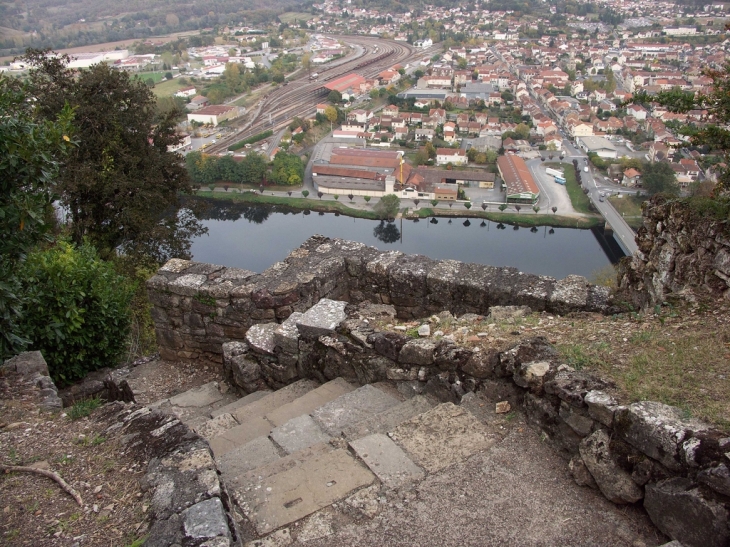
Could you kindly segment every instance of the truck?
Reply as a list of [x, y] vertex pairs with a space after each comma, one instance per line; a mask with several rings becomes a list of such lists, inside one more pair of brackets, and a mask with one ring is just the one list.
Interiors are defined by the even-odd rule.
[[547, 168], [546, 171], [547, 174], [556, 177], [563, 177], [564, 175], [563, 171], [561, 170], [551, 168]]
[[312, 80], [316, 80], [318, 77], [318, 73], [314, 73], [310, 75], [309, 79]]

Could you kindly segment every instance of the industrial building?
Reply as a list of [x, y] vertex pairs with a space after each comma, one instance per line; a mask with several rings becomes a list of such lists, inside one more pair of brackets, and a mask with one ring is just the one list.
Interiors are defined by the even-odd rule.
[[497, 158], [497, 168], [506, 188], [506, 201], [509, 203], [514, 203], [535, 204], [539, 198], [540, 191], [525, 162], [522, 158], [513, 154], [508, 154]]

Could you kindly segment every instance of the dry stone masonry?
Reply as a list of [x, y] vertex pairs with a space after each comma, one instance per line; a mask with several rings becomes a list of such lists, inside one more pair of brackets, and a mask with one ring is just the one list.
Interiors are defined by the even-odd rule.
[[[486, 314], [492, 306], [524, 305], [535, 311], [566, 313], [577, 311], [607, 311], [609, 307], [609, 289], [590, 284], [581, 276], [569, 276], [562, 280], [523, 273], [514, 268], [502, 268], [408, 255], [395, 251], [383, 252], [356, 242], [313, 236], [281, 262], [277, 263], [261, 274], [241, 269], [174, 259], [169, 261], [147, 284], [160, 352], [163, 358], [223, 362], [223, 343], [243, 340], [252, 324], [283, 323], [294, 312], [304, 313], [323, 298], [354, 303], [366, 302], [394, 305], [400, 318], [420, 318], [447, 310], [458, 315], [466, 313]], [[286, 383], [291, 379], [280, 375], [278, 383]], [[268, 339], [268, 335], [258, 328], [257, 333]], [[276, 336], [287, 337], [286, 331], [280, 331]], [[267, 351], [265, 347], [256, 346], [262, 353]]]
[[[324, 299], [304, 313], [292, 316], [283, 323], [259, 324], [247, 341], [224, 343], [225, 366], [232, 379], [246, 377], [246, 385], [278, 385], [283, 377], [313, 379], [322, 383], [338, 378], [360, 385], [395, 380], [399, 393], [415, 398], [424, 395], [459, 405], [478, 392], [501, 393], [515, 407], [521, 407], [529, 420], [543, 430], [547, 438], [569, 461], [569, 467], [577, 483], [596, 489], [615, 504], [643, 503], [658, 529], [689, 547], [726, 545], [730, 539], [728, 524], [730, 481], [727, 464], [730, 453], [730, 439], [708, 425], [686, 417], [679, 409], [655, 402], [644, 402], [622, 405], [605, 390], [612, 388], [606, 381], [564, 365], [556, 351], [543, 337], [530, 338], [503, 352], [458, 346], [450, 338], [412, 337], [404, 333], [375, 330], [371, 325], [378, 316], [392, 319], [397, 311], [391, 306], [369, 304], [353, 305]], [[392, 435], [427, 472], [443, 463], [443, 455], [432, 458], [433, 442], [409, 447], [407, 437], [400, 438], [397, 427]], [[348, 433], [337, 424], [345, 418], [323, 406], [311, 415], [322, 429], [335, 438]], [[369, 399], [369, 405], [382, 405], [368, 410], [387, 422], [388, 397], [381, 394], [378, 400]], [[524, 313], [522, 308], [493, 307], [494, 317]], [[387, 440], [375, 437], [362, 453], [386, 449]], [[382, 431], [371, 421], [358, 422], [358, 432]], [[384, 468], [381, 480], [397, 482], [399, 477], [391, 477]], [[476, 435], [469, 442], [482, 446], [487, 441]], [[478, 317], [467, 314], [462, 319], [471, 323]], [[467, 412], [458, 405], [449, 412]], [[458, 455], [458, 445], [449, 450]], [[465, 430], [478, 431], [467, 424]], [[363, 393], [359, 390], [344, 397]]]

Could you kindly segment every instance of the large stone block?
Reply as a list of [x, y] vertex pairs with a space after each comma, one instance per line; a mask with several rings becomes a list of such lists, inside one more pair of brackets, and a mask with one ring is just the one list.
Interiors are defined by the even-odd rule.
[[610, 450], [610, 439], [606, 431], [600, 430], [595, 432], [581, 441], [579, 448], [581, 459], [595, 480], [599, 488], [606, 498], [615, 503], [620, 504], [634, 503], [643, 497], [643, 490], [633, 482], [630, 475], [616, 464]]
[[706, 430], [709, 426], [695, 420], [685, 418], [680, 409], [656, 402], [648, 401], [643, 401], [619, 408], [614, 414], [614, 430], [618, 436], [648, 456], [658, 461], [670, 470], [677, 471], [681, 470], [683, 466], [680, 451], [683, 442], [695, 432]]
[[695, 483], [685, 478], [674, 478], [647, 485], [644, 506], [651, 519], [660, 530], [671, 538], [680, 542], [685, 547], [726, 547], [730, 541], [730, 533], [728, 527], [728, 511], [723, 505], [704, 496]]
[[314, 306], [305, 312], [296, 322], [300, 335], [311, 338], [322, 336], [327, 336], [333, 334], [338, 326], [346, 319], [345, 308], [348, 303], [341, 301], [336, 301], [324, 298]]

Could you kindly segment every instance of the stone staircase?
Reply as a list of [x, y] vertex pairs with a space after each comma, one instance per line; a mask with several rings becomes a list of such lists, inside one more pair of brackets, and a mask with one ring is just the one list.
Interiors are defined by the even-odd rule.
[[496, 434], [464, 408], [450, 403], [440, 403], [420, 394], [407, 399], [391, 383], [357, 386], [338, 378], [323, 384], [310, 380], [300, 380], [276, 391], [258, 391], [236, 400], [220, 394], [214, 382], [155, 404], [172, 412], [209, 442], [224, 483], [240, 512], [247, 518], [258, 536], [265, 536], [352, 495], [362, 488], [377, 484], [390, 489], [402, 488], [492, 445]]

